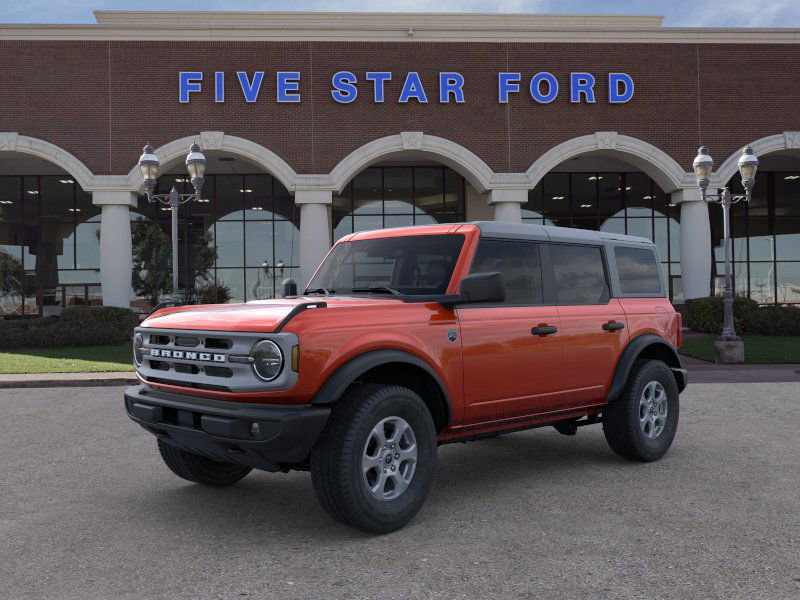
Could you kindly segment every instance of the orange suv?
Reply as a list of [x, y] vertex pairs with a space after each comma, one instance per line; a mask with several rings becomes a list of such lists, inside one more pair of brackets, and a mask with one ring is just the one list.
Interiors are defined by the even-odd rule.
[[130, 418], [156, 436], [162, 459], [175, 474], [189, 481], [218, 486], [234, 484], [254, 468], [269, 471], [310, 470], [313, 486], [323, 508], [337, 521], [371, 532], [388, 532], [404, 526], [420, 510], [434, 479], [438, 444], [466, 441], [548, 425], [569, 436], [580, 426], [601, 423], [610, 448], [622, 457], [645, 462], [660, 459], [672, 444], [678, 422], [679, 394], [688, 382], [676, 350], [681, 341], [681, 319], [668, 301], [656, 249], [648, 239], [576, 229], [495, 222], [479, 222], [379, 230], [348, 235], [334, 246], [301, 296], [294, 293], [292, 280], [284, 281], [287, 298], [230, 305], [182, 306], [157, 310], [134, 332], [134, 362], [141, 384], [125, 390], [125, 405]]

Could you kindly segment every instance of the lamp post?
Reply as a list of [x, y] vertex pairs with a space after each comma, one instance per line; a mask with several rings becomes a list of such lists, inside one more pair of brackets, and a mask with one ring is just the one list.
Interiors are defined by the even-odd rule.
[[171, 213], [172, 263], [172, 272], [173, 286], [172, 301], [176, 303], [180, 301], [180, 294], [178, 290], [179, 281], [178, 254], [178, 210], [180, 205], [193, 200], [200, 200], [206, 165], [206, 159], [197, 143], [193, 143], [185, 160], [186, 167], [195, 191], [193, 194], [179, 194], [173, 185], [169, 194], [154, 194], [160, 162], [156, 155], [153, 147], [149, 144], [144, 147], [143, 152], [139, 160], [139, 165], [142, 175], [148, 201], [152, 203], [157, 202], [168, 206]]
[[724, 307], [723, 330], [715, 345], [718, 362], [743, 362], [743, 346], [735, 331], [733, 316], [733, 293], [731, 261], [730, 216], [730, 206], [741, 201], [750, 202], [757, 169], [759, 162], [753, 151], [752, 147], [747, 145], [738, 161], [738, 166], [745, 195], [732, 195], [727, 187], [720, 188], [717, 193], [707, 193], [714, 162], [707, 147], [702, 146], [693, 162], [693, 167], [703, 201], [715, 203], [721, 205], [723, 213], [723, 235], [725, 254], [725, 278], [723, 299]]

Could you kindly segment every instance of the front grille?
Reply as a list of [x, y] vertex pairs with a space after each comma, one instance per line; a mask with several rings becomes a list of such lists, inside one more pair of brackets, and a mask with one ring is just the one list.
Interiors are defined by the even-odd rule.
[[205, 347], [209, 349], [229, 349], [233, 346], [233, 342], [229, 339], [217, 338], [209, 338], [211, 337], [205, 339]]
[[292, 347], [298, 344], [297, 336], [292, 333], [227, 332], [194, 330], [178, 330], [151, 328], [145, 327], [136, 328], [144, 337], [144, 362], [136, 370], [146, 381], [199, 389], [240, 392], [253, 392], [269, 389], [287, 389], [296, 383], [297, 375], [289, 361], [276, 380], [267, 384], [257, 377], [250, 363], [231, 361], [230, 356], [247, 356], [258, 341], [267, 338], [278, 343], [285, 357], [292, 356]]

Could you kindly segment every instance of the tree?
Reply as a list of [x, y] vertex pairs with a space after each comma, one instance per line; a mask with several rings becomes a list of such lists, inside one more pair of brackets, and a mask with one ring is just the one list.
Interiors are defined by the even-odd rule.
[[[132, 285], [137, 294], [150, 300], [153, 305], [157, 304], [161, 295], [172, 293], [172, 257], [171, 240], [158, 223], [140, 218], [132, 223], [133, 266]], [[192, 276], [190, 281], [201, 279], [209, 283], [213, 278], [211, 271], [216, 260], [217, 254], [212, 233], [206, 229], [199, 245], [189, 252], [189, 263], [187, 267]]]

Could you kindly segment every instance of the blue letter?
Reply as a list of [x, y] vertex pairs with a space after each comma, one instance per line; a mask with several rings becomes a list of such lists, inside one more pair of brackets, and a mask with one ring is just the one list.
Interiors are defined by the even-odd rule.
[[571, 73], [571, 103], [581, 103], [580, 95], [584, 93], [587, 103], [595, 103], [595, 100], [593, 87], [596, 79], [589, 73]]
[[264, 71], [258, 71], [254, 73], [254, 77], [252, 83], [248, 80], [247, 72], [237, 72], [237, 76], [246, 101], [248, 103], [255, 103], [259, 93], [264, 74]]
[[509, 98], [508, 94], [512, 92], [515, 93], [519, 91], [519, 83], [521, 75], [520, 73], [502, 72], [498, 74], [498, 97], [500, 103], [508, 103]]
[[[544, 104], [552, 102], [556, 97], [559, 90], [559, 86], [555, 76], [548, 72], [540, 72], [533, 77], [530, 84], [530, 91], [531, 95], [536, 102]], [[543, 81], [547, 81], [549, 90], [547, 94], [542, 94], [541, 89], [541, 84]]]
[[215, 103], [224, 103], [224, 72], [215, 72]]
[[463, 92], [464, 78], [460, 73], [454, 72], [441, 72], [439, 75], [439, 102], [448, 104], [451, 94], [454, 94], [456, 103], [464, 103], [464, 94]]
[[332, 78], [332, 84], [335, 89], [330, 91], [334, 100], [340, 103], [352, 103], [356, 98], [358, 93], [355, 84], [357, 80], [356, 76], [351, 72], [345, 71], [341, 71], [334, 74]]
[[203, 72], [179, 72], [179, 103], [189, 103], [189, 92], [201, 92], [201, 83], [203, 76]]
[[406, 103], [411, 98], [415, 98], [421, 103], [428, 103], [418, 72], [409, 72], [407, 76], [400, 95], [399, 102], [402, 103]]
[[[609, 73], [609, 103], [626, 103], [632, 99], [634, 92], [634, 82], [630, 75], [623, 73]], [[624, 86], [624, 91], [620, 93], [620, 84]]]
[[277, 72], [277, 102], [282, 103], [296, 103], [300, 102], [299, 86], [300, 76], [300, 72]]
[[374, 102], [379, 103], [384, 103], [384, 82], [392, 79], [392, 75], [391, 72], [367, 72], [365, 76], [366, 80], [374, 82]]

